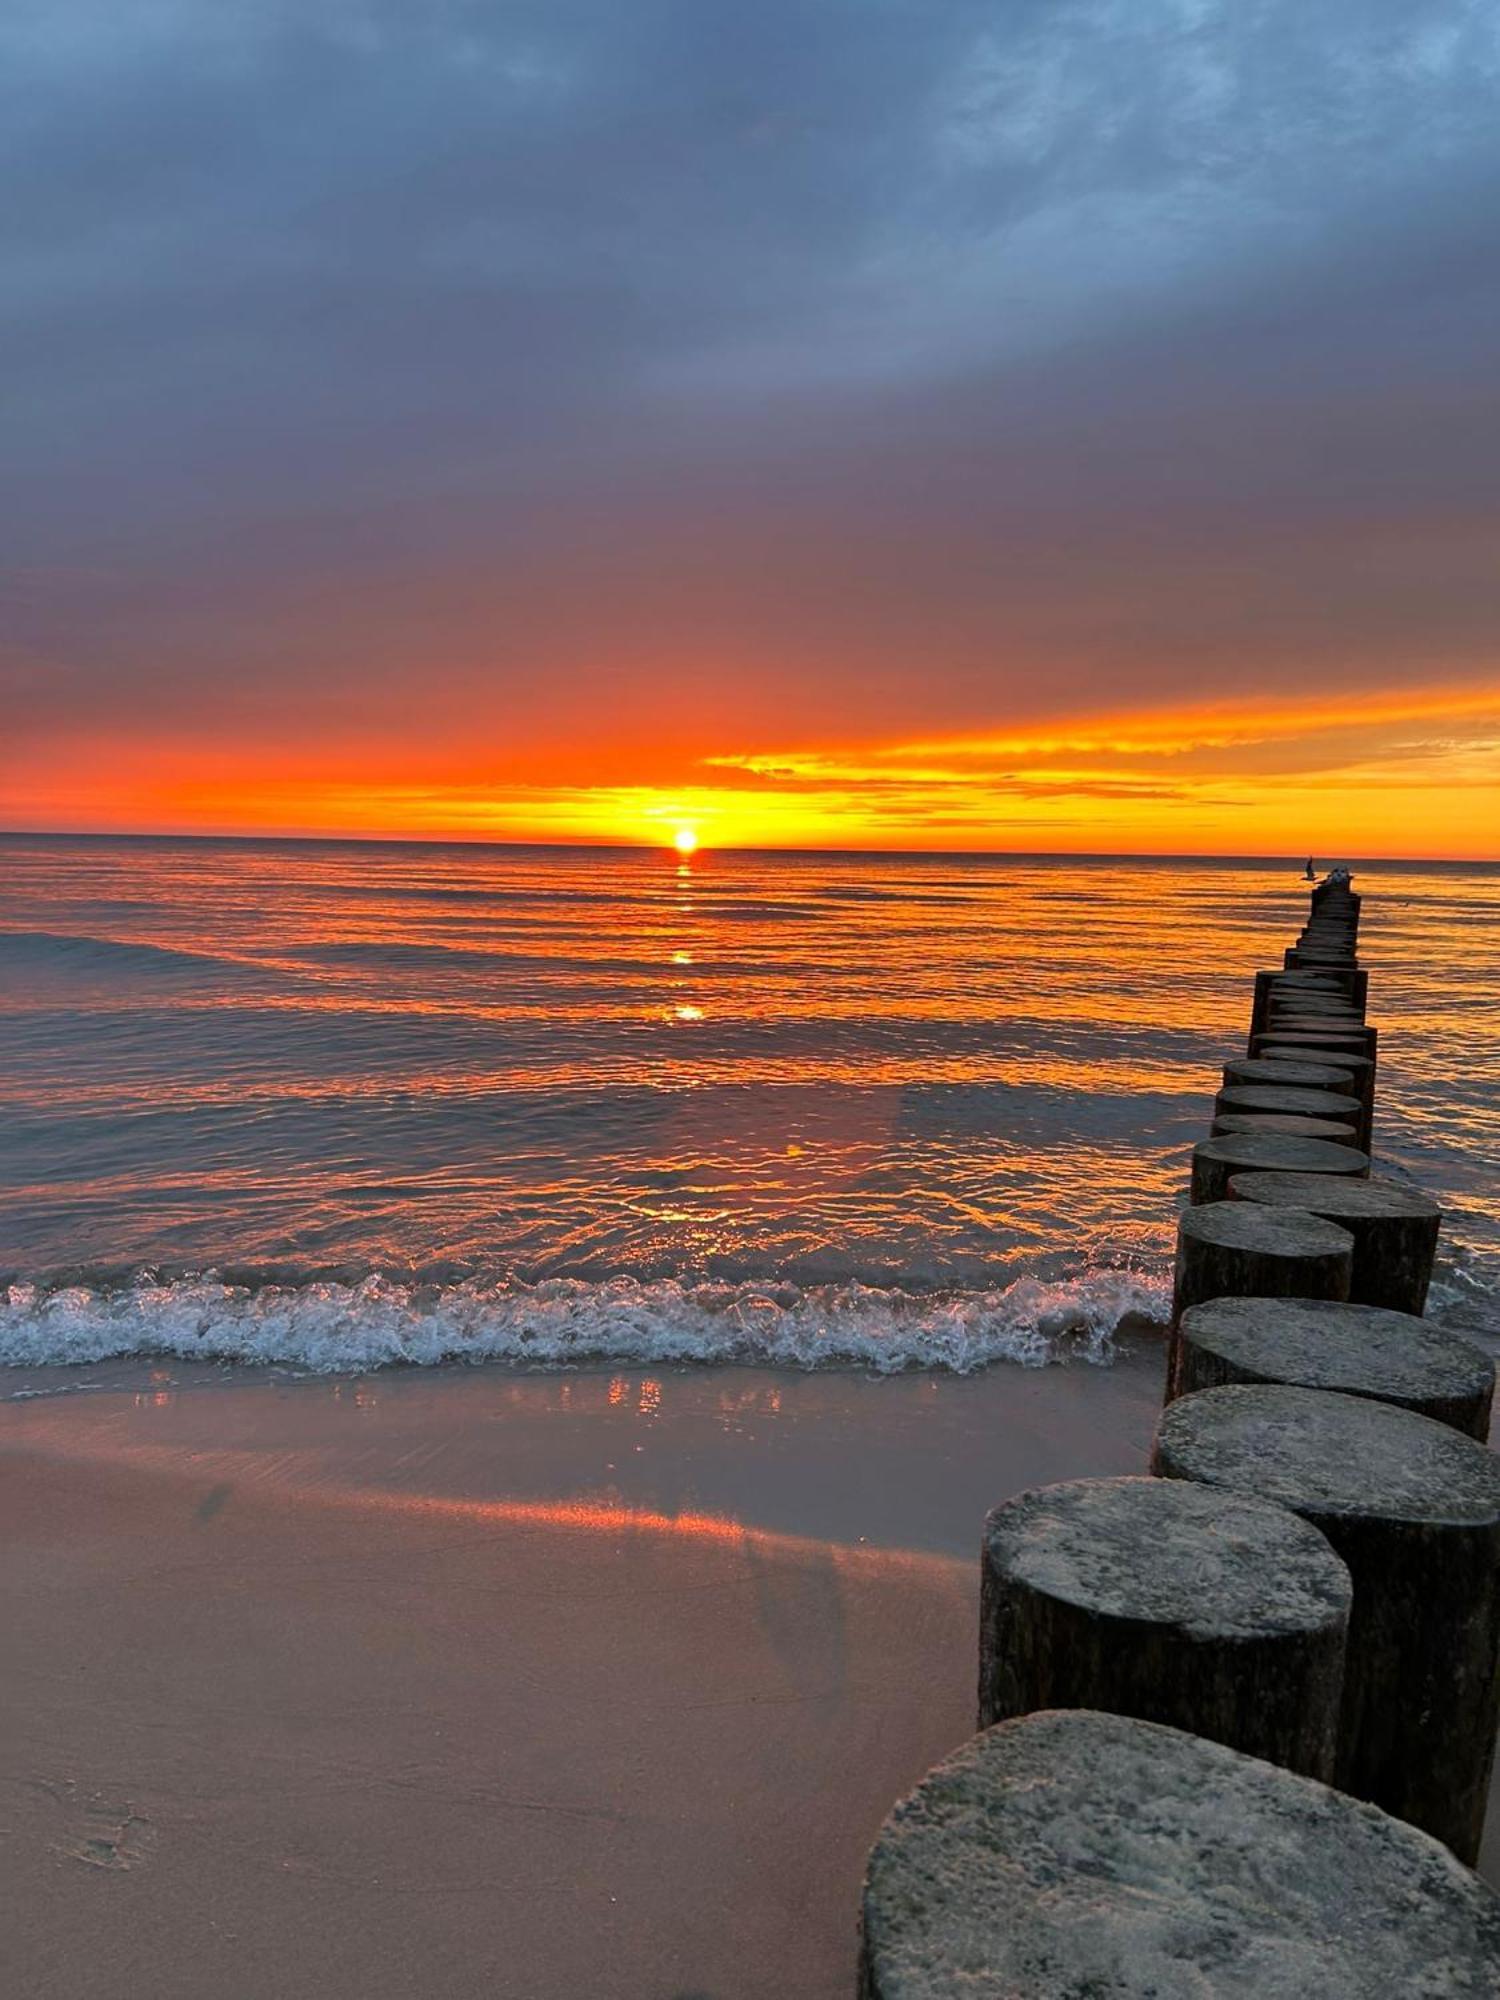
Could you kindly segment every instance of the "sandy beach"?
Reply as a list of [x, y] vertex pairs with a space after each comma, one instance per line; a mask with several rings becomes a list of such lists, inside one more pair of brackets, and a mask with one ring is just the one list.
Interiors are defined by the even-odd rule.
[[6, 1985], [37, 2000], [101, 1996], [502, 1995], [737, 2000], [850, 1993], [856, 1888], [870, 1839], [892, 1801], [972, 1727], [976, 1536], [987, 1505], [1020, 1487], [1059, 1477], [1140, 1469], [1159, 1399], [1160, 1348], [1143, 1339], [1116, 1364], [886, 1379], [732, 1369], [518, 1375], [493, 1368], [299, 1382], [123, 1363], [0, 1412], [7, 1668], [3, 1829], [13, 1911]]
[[13, 1909], [6, 1986], [40, 2000], [102, 1996], [537, 1996], [835, 1996], [851, 1991], [856, 1890], [869, 1841], [893, 1799], [973, 1726], [976, 1537], [989, 1503], [1038, 1480], [1140, 1468], [1158, 1397], [1159, 1349], [1148, 1340], [1113, 1367], [996, 1368], [976, 1377], [801, 1375], [730, 1369], [520, 1375], [490, 1369], [294, 1382], [134, 1365], [33, 1376], [34, 1395], [0, 1410], [7, 1671], [3, 1830]]

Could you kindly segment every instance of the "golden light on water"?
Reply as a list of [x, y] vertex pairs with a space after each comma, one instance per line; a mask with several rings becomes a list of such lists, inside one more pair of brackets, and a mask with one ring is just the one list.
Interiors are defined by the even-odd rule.
[[695, 853], [699, 845], [699, 837], [696, 829], [690, 826], [679, 826], [674, 837], [674, 845], [679, 855], [687, 857]]

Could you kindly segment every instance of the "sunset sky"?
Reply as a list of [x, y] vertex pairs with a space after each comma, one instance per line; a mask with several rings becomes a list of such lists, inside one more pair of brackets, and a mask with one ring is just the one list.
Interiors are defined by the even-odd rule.
[[1500, 857], [1500, 13], [1491, 0], [1025, 0], [983, 6], [930, 0], [450, 0], [13, 0], [0, 14], [0, 355], [0, 825], [11, 828], [328, 832], [668, 842], [683, 823], [714, 843]]

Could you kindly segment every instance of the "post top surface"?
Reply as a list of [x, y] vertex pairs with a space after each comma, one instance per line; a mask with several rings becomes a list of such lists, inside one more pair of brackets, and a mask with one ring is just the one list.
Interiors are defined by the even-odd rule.
[[1218, 1096], [1219, 1103], [1239, 1109], [1296, 1114], [1358, 1117], [1363, 1107], [1360, 1099], [1342, 1092], [1285, 1084], [1236, 1083], [1225, 1086]]
[[1248, 1495], [1182, 1481], [1142, 1476], [1075, 1480], [1024, 1491], [989, 1513], [983, 1537], [989, 1573], [1095, 1615], [1170, 1627], [1195, 1640], [1239, 1641], [1335, 1628], [1347, 1619], [1352, 1590], [1347, 1569], [1318, 1531], [1284, 1508]]
[[1184, 1236], [1221, 1247], [1273, 1255], [1322, 1255], [1352, 1253], [1355, 1241], [1348, 1231], [1310, 1211], [1232, 1200], [1204, 1204], [1184, 1210], [1179, 1219], [1179, 1229]]
[[1404, 1524], [1488, 1529], [1500, 1537], [1500, 1459], [1474, 1440], [1437, 1421], [1390, 1404], [1323, 1389], [1267, 1384], [1222, 1386], [1198, 1391], [1170, 1403], [1159, 1419], [1153, 1463], [1165, 1474], [1252, 1493], [1324, 1522], [1358, 1518]]
[[1354, 1147], [1332, 1141], [1271, 1134], [1236, 1134], [1201, 1141], [1193, 1148], [1193, 1157], [1232, 1167], [1243, 1167], [1246, 1171], [1282, 1169], [1288, 1177], [1305, 1175], [1331, 1178], [1341, 1176], [1358, 1177], [1368, 1172], [1369, 1157]]
[[1234, 1199], [1276, 1206], [1298, 1206], [1329, 1218], [1369, 1219], [1405, 1217], [1429, 1218], [1441, 1215], [1437, 1203], [1419, 1190], [1383, 1177], [1353, 1178], [1332, 1175], [1283, 1173], [1269, 1170], [1236, 1175], [1230, 1181], [1230, 1193]]
[[1338, 1053], [1328, 1043], [1336, 1037], [1323, 1040], [1312, 1034], [1305, 1040], [1295, 1037], [1280, 1041], [1261, 1037], [1256, 1059], [1277, 1062], [1313, 1059], [1326, 1066], [1338, 1068], [1352, 1074], [1373, 1067], [1371, 1059], [1352, 1050]]
[[1259, 1057], [1238, 1058], [1225, 1063], [1223, 1067], [1226, 1080], [1234, 1084], [1288, 1087], [1324, 1087], [1336, 1089], [1349, 1083], [1353, 1072], [1339, 1066], [1331, 1056], [1328, 1061], [1284, 1060]]
[[1042, 2000], [1088, 1993], [1109, 2000], [1386, 2000], [1491, 2000], [1500, 1983], [1500, 1899], [1429, 1836], [1328, 1787], [1180, 1730], [1081, 1709], [1040, 1712], [993, 1726], [946, 1758], [889, 1817], [871, 1853], [862, 1908], [871, 1991], [883, 2000]]
[[1477, 1396], [1494, 1384], [1494, 1365], [1481, 1350], [1428, 1320], [1377, 1306], [1318, 1299], [1219, 1297], [1188, 1308], [1181, 1319], [1182, 1338], [1236, 1366], [1291, 1385], [1410, 1401]]

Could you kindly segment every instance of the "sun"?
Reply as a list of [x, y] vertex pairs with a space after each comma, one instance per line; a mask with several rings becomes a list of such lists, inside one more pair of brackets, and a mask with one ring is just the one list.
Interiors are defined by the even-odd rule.
[[689, 826], [680, 826], [674, 836], [674, 845], [679, 855], [688, 857], [695, 853], [699, 845], [699, 837], [696, 830]]

